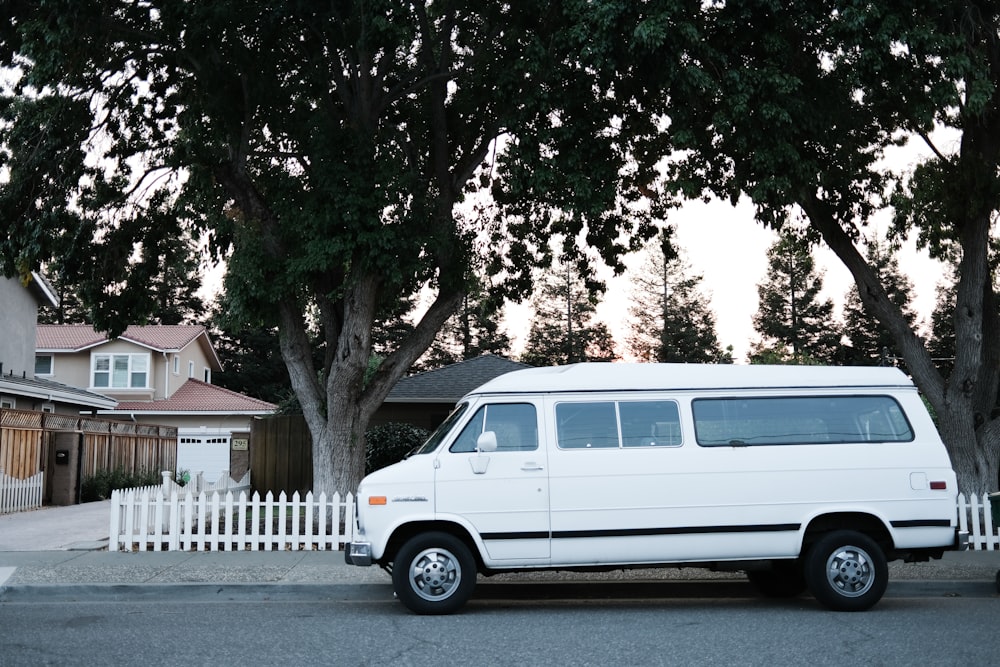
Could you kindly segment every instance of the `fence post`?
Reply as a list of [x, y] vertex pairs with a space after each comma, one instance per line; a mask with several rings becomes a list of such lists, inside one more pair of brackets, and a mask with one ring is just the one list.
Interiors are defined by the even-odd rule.
[[113, 490], [111, 497], [110, 526], [109, 524], [109, 551], [114, 552], [119, 551], [120, 512], [121, 490]]

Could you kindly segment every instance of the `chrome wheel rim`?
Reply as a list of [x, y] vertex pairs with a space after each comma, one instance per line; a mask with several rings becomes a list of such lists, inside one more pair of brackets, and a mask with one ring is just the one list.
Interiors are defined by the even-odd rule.
[[855, 546], [843, 546], [832, 553], [827, 560], [826, 570], [828, 582], [833, 589], [845, 597], [860, 597], [870, 590], [874, 584], [876, 576], [872, 559], [865, 550]]
[[445, 549], [439, 548], [430, 548], [420, 552], [411, 562], [409, 578], [411, 586], [415, 593], [422, 598], [429, 601], [438, 601], [448, 598], [456, 589], [460, 583], [462, 575], [461, 566], [454, 554]]

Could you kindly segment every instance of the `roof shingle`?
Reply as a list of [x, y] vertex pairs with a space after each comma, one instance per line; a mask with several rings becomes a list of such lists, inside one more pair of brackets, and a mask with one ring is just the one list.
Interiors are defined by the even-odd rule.
[[391, 391], [386, 399], [387, 403], [431, 402], [438, 403], [455, 403], [469, 392], [490, 380], [509, 372], [533, 367], [495, 355], [487, 354], [454, 364], [401, 379]]

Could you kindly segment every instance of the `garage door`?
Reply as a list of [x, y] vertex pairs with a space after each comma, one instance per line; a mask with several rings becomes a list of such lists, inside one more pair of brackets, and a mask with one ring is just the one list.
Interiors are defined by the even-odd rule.
[[178, 440], [177, 463], [177, 471], [187, 471], [192, 477], [198, 472], [203, 472], [203, 479], [207, 482], [216, 482], [223, 473], [228, 474], [230, 463], [230, 435], [206, 435], [180, 434]]

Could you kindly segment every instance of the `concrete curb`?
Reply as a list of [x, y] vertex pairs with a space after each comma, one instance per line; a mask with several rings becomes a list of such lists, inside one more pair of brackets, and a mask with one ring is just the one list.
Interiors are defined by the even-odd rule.
[[[145, 602], [183, 601], [192, 603], [213, 602], [377, 602], [394, 600], [391, 584], [381, 583], [308, 584], [304, 583], [174, 583], [122, 584], [59, 584], [18, 584], [0, 587], [0, 603]], [[536, 602], [557, 601], [599, 602], [604, 601], [648, 601], [683, 599], [763, 599], [748, 582], [732, 580], [688, 580], [684, 581], [654, 582], [479, 583], [472, 600]], [[967, 581], [891, 581], [884, 598], [1000, 598], [994, 580]]]

